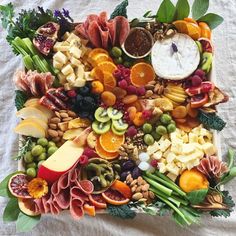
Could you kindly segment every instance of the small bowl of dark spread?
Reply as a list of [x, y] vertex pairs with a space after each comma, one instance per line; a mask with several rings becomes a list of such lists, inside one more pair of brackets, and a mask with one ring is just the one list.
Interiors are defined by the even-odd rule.
[[131, 28], [130, 32], [122, 46], [123, 51], [130, 57], [136, 59], [144, 58], [145, 57], [149, 54], [150, 54], [152, 47], [154, 43], [153, 38], [151, 33], [145, 29], [141, 27], [136, 27], [132, 29]]

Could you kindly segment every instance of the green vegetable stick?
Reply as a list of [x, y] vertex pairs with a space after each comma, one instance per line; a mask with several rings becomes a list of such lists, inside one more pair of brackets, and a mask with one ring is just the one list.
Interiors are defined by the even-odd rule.
[[30, 51], [23, 40], [19, 37], [16, 37], [13, 41], [20, 47], [23, 49], [24, 49], [24, 50], [27, 54], [31, 54]]
[[233, 149], [229, 148], [227, 158], [228, 156], [228, 160], [227, 164], [229, 169], [231, 169], [232, 168], [234, 164], [235, 152]]
[[232, 167], [229, 172], [227, 176], [220, 182], [216, 185], [219, 185], [217, 186], [225, 184], [232, 180], [232, 179], [236, 177], [236, 166], [234, 167]]
[[144, 179], [155, 188], [158, 190], [162, 191], [164, 193], [169, 196], [171, 196], [171, 195], [173, 191], [173, 190], [170, 189], [160, 184], [149, 178], [145, 176], [143, 176]]
[[24, 38], [22, 39], [29, 51], [30, 51], [31, 55], [31, 56], [38, 55], [39, 55], [38, 51], [37, 50], [34, 46], [32, 42], [29, 38]]
[[181, 190], [177, 185], [176, 186], [172, 180], [171, 183], [169, 179], [167, 183], [166, 179], [164, 179], [161, 177], [156, 176], [150, 173], [151, 172], [146, 172], [146, 175], [151, 178], [157, 180], [157, 181], [162, 183], [163, 184], [176, 192], [181, 196], [186, 196], [186, 193]]
[[30, 55], [27, 55], [23, 57], [24, 64], [28, 71], [29, 70], [35, 70], [34, 64], [32, 58], [31, 59]]

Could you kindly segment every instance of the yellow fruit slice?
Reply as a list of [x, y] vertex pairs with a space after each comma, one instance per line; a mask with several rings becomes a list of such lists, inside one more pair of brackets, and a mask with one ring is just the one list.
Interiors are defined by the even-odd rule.
[[84, 129], [82, 128], [79, 128], [75, 129], [68, 130], [64, 133], [63, 138], [63, 139], [68, 140], [74, 139], [76, 137], [81, 134]]
[[32, 117], [40, 119], [46, 122], [48, 121], [48, 119], [46, 115], [44, 115], [44, 113], [38, 109], [34, 107], [26, 107], [24, 108], [23, 108], [16, 113], [17, 117], [19, 117], [23, 119], [30, 118]]
[[43, 113], [48, 119], [52, 118], [52, 117], [54, 114], [55, 113], [51, 110], [39, 104], [34, 106], [33, 107], [41, 111], [42, 113], [43, 111]]
[[33, 118], [28, 118], [24, 120], [23, 120], [20, 122], [21, 124], [30, 122], [35, 123], [36, 123], [41, 126], [42, 126], [42, 127], [45, 131], [45, 133], [48, 127], [47, 123], [42, 120], [32, 117]]
[[24, 105], [25, 107], [37, 105], [39, 104], [39, 100], [41, 99], [35, 98], [30, 98], [32, 99], [28, 99], [25, 103]]
[[36, 138], [40, 138], [45, 137], [45, 132], [42, 126], [41, 127], [38, 123], [30, 122], [22, 122], [15, 127], [14, 131], [19, 134], [27, 136], [35, 137]]
[[69, 120], [68, 129], [79, 128], [85, 128], [91, 125], [91, 122], [87, 119], [78, 118], [74, 119], [70, 121]]
[[185, 100], [185, 98], [182, 98], [175, 95], [169, 94], [165, 94], [166, 97], [172, 100], [177, 103], [183, 103]]
[[163, 93], [166, 95], [171, 95], [179, 98], [186, 99], [187, 96], [184, 95], [179, 93], [172, 92]]
[[186, 95], [187, 96], [185, 92], [182, 88], [178, 88], [172, 87], [174, 88], [168, 87], [166, 89], [169, 93], [173, 93], [171, 92], [176, 93], [183, 95]]
[[164, 96], [162, 97], [165, 98], [169, 100], [173, 105], [174, 108], [180, 105], [180, 104]]
[[156, 99], [155, 100], [155, 106], [160, 108], [165, 111], [172, 111], [173, 109], [173, 105], [171, 101], [169, 99], [165, 98], [158, 98]]

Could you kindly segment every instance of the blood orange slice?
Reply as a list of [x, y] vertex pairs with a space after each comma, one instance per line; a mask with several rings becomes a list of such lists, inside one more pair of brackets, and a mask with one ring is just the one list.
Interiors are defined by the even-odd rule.
[[90, 216], [94, 216], [93, 217], [96, 215], [95, 206], [91, 205], [90, 205], [87, 203], [85, 203], [83, 207], [84, 212]]
[[119, 153], [117, 152], [108, 152], [103, 149], [98, 139], [96, 146], [95, 147], [96, 152], [101, 158], [109, 160], [116, 159], [114, 158], [118, 157]]
[[127, 198], [129, 198], [130, 199], [132, 195], [132, 194], [131, 190], [129, 186], [123, 182], [118, 180], [115, 180], [111, 187], [111, 189], [116, 190], [121, 193], [121, 194]]
[[104, 198], [107, 203], [114, 205], [123, 205], [128, 203], [129, 201], [129, 199], [125, 197], [120, 192], [116, 190], [110, 189], [108, 189], [108, 190], [103, 193], [102, 192], [102, 197]]
[[92, 205], [99, 209], [103, 209], [107, 208], [107, 205], [105, 200], [104, 199], [101, 194], [92, 194], [90, 195], [89, 196], [89, 200]]

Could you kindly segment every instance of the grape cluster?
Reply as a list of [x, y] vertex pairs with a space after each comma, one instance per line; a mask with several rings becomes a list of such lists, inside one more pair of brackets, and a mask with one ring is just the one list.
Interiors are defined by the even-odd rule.
[[137, 87], [131, 84], [130, 74], [131, 72], [129, 68], [126, 68], [122, 65], [118, 65], [117, 67], [117, 71], [116, 69], [113, 75], [114, 75], [115, 79], [116, 78], [118, 82], [118, 86], [123, 89], [126, 90], [129, 95], [133, 95], [132, 94], [139, 96], [144, 96], [146, 91], [144, 87]]
[[197, 87], [201, 85], [202, 82], [207, 80], [206, 75], [206, 74], [203, 70], [199, 69], [197, 69], [191, 76], [187, 78], [185, 84], [185, 88]]
[[95, 110], [99, 107], [100, 97], [98, 94], [93, 94], [91, 91], [91, 84], [89, 83], [88, 82], [85, 86], [81, 87], [76, 90], [70, 91], [67, 92], [67, 94], [70, 98], [70, 104], [72, 104], [71, 109], [75, 112], [76, 112], [79, 117], [82, 118], [87, 118], [92, 121], [94, 120], [94, 114]]

